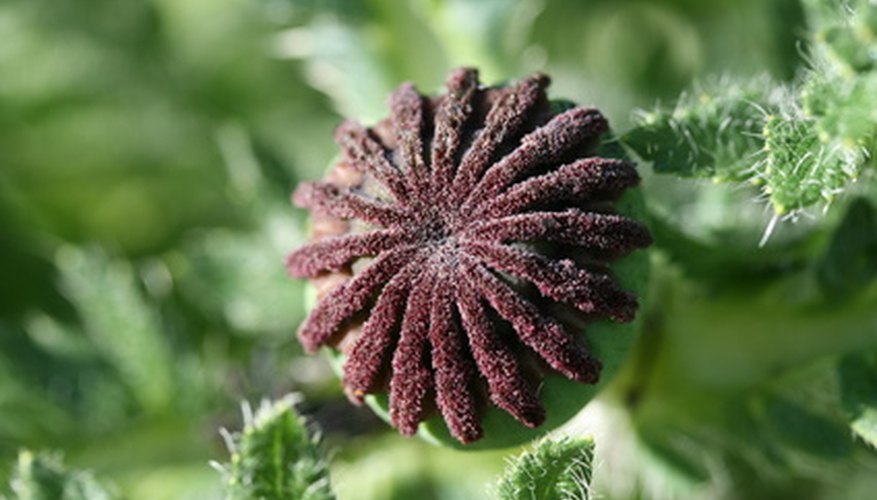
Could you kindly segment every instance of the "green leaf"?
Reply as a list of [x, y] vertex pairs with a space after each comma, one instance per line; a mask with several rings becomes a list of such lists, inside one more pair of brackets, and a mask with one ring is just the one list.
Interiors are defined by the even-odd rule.
[[59, 455], [44, 453], [37, 454], [23, 449], [19, 454], [11, 483], [14, 498], [20, 500], [109, 500], [118, 497], [101, 486], [89, 472], [70, 470], [65, 467]]
[[197, 235], [186, 242], [185, 249], [188, 259], [178, 266], [178, 284], [183, 294], [212, 318], [223, 318], [237, 333], [253, 336], [287, 336], [301, 320], [304, 313], [302, 285], [291, 283], [285, 274], [280, 272], [285, 250], [299, 243], [301, 232], [296, 222], [279, 208], [272, 205], [265, 213], [266, 222], [252, 232], [216, 230]]
[[544, 440], [533, 449], [521, 455], [508, 466], [499, 483], [497, 491], [498, 497], [503, 500], [564, 500], [569, 499], [586, 500], [591, 498], [590, 487], [594, 449], [594, 444], [591, 439], [567, 438], [554, 441]]
[[746, 289], [757, 288], [795, 272], [805, 268], [809, 263], [808, 245], [810, 240], [804, 238], [770, 246], [766, 248], [758, 248], [738, 234], [722, 235], [709, 239], [693, 237], [677, 227], [660, 215], [653, 214], [649, 221], [649, 226], [657, 246], [690, 278], [695, 279], [715, 290], [729, 291], [737, 288]]
[[761, 132], [763, 127], [766, 107], [770, 107], [782, 97], [782, 92], [770, 92], [776, 86], [766, 79], [757, 79], [751, 83], [741, 84], [726, 80], [705, 84], [682, 96], [673, 108], [659, 108], [653, 111], [641, 112], [637, 118], [637, 125], [621, 138], [622, 142], [644, 160], [651, 162], [656, 173], [678, 175], [684, 177], [703, 177], [723, 181], [743, 180], [749, 178], [763, 143]]
[[778, 395], [771, 394], [755, 402], [754, 413], [762, 419], [767, 436], [782, 447], [816, 456], [839, 460], [850, 456], [853, 450], [852, 442], [847, 431], [835, 421], [792, 400]]
[[872, 352], [867, 354], [855, 354], [844, 357], [839, 364], [839, 371], [841, 386], [842, 402], [850, 422], [851, 427], [855, 434], [872, 446], [877, 447], [877, 353]]
[[168, 340], [161, 326], [160, 319], [144, 298], [138, 287], [133, 267], [126, 261], [110, 259], [103, 251], [64, 247], [58, 253], [57, 263], [61, 273], [62, 288], [74, 304], [82, 320], [84, 329], [94, 346], [107, 362], [115, 369], [142, 406], [149, 411], [162, 411], [174, 402], [174, 364]]
[[692, 440], [678, 427], [672, 424], [663, 426], [658, 418], [651, 421], [646, 420], [639, 422], [636, 431], [640, 443], [661, 473], [667, 480], [679, 485], [687, 485], [701, 483], [709, 479], [709, 471], [704, 460], [705, 453], [701, 450], [695, 448], [690, 445]]
[[246, 405], [244, 413], [246, 421], [242, 434], [230, 439], [231, 462], [226, 469], [226, 498], [230, 500], [289, 498], [304, 500], [327, 500], [335, 498], [330, 487], [327, 465], [318, 448], [316, 441], [310, 437], [304, 420], [296, 414], [293, 408], [293, 397], [287, 397], [272, 403], [265, 401], [253, 417]]
[[835, 300], [846, 298], [873, 283], [877, 275], [877, 209], [865, 198], [856, 198], [849, 206], [845, 215], [832, 236], [827, 250], [817, 264], [817, 278], [826, 295]]

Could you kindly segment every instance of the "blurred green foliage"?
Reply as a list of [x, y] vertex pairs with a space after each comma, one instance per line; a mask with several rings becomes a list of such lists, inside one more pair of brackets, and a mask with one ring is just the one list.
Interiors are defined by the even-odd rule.
[[[297, 180], [317, 177], [335, 153], [331, 133], [343, 114], [369, 122], [384, 115], [386, 93], [404, 79], [431, 93], [438, 89], [449, 67], [476, 64], [487, 82], [507, 81], [539, 69], [553, 76], [551, 95], [601, 107], [622, 137], [637, 123], [631, 110], [684, 99], [674, 109], [690, 124], [697, 155], [673, 147], [656, 150], [655, 165], [641, 166], [656, 246], [652, 256], [656, 271], [642, 341], [622, 375], [593, 409], [620, 411], [597, 441], [594, 486], [603, 498], [868, 498], [875, 486], [873, 353], [877, 352], [877, 295], [874, 214], [877, 192], [873, 176], [864, 175], [822, 215], [778, 223], [765, 247], [757, 246], [772, 216], [756, 188], [739, 182], [752, 143], [747, 135], [723, 135], [714, 147], [704, 147], [698, 131], [723, 124], [715, 116], [730, 116], [735, 127], [750, 127], [756, 108], [737, 106], [741, 100], [771, 100], [766, 86], [795, 86], [806, 74], [799, 111], [809, 115], [805, 134], [791, 138], [850, 147], [873, 138], [874, 106], [836, 107], [836, 102], [873, 99], [873, 15], [842, 17], [834, 0], [551, 0], [143, 0], [121, 3], [108, 0], [16, 0], [0, 3], [0, 393], [0, 480], [7, 484], [18, 448], [63, 450], [70, 465], [93, 470], [130, 498], [218, 498], [220, 482], [206, 462], [223, 454], [217, 428], [238, 426], [237, 401], [304, 393], [303, 410], [325, 430], [325, 446], [339, 450], [330, 463], [338, 498], [480, 499], [502, 464], [502, 452], [463, 454], [384, 434], [382, 425], [346, 404], [325, 362], [303, 356], [292, 334], [304, 313], [303, 284], [286, 279], [282, 256], [305, 238], [304, 215], [289, 208], [287, 198]], [[708, 174], [735, 182], [719, 185], [665, 174], [692, 170], [702, 157], [734, 165]], [[56, 461], [38, 458], [49, 473], [67, 478]], [[825, 52], [808, 51], [811, 30]]]
[[23, 500], [110, 500], [117, 497], [96, 481], [90, 473], [81, 471], [70, 471], [64, 466], [60, 457], [44, 453], [36, 455], [29, 451], [21, 451], [19, 455], [11, 483], [11, 487], [16, 499]]

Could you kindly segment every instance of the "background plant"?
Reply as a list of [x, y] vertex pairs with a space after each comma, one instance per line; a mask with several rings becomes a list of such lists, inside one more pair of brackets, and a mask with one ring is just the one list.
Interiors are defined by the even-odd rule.
[[643, 340], [620, 378], [568, 431], [595, 437], [594, 489], [607, 498], [735, 497], [864, 498], [874, 489], [875, 355], [877, 348], [877, 188], [874, 181], [874, 3], [788, 0], [536, 1], [247, 0], [34, 2], [8, 1], [0, 7], [0, 370], [0, 475], [6, 485], [19, 448], [62, 450], [69, 466], [88, 469], [131, 499], [222, 496], [222, 484], [205, 464], [225, 449], [216, 428], [239, 428], [238, 401], [303, 392], [301, 410], [324, 430], [324, 446], [337, 452], [330, 464], [333, 488], [339, 498], [482, 498], [510, 452], [463, 454], [388, 435], [370, 415], [349, 409], [325, 363], [301, 357], [291, 333], [303, 315], [303, 290], [280, 272], [283, 254], [303, 239], [303, 215], [290, 209], [286, 198], [297, 180], [317, 177], [334, 153], [330, 135], [341, 114], [372, 120], [384, 112], [383, 96], [403, 78], [434, 92], [450, 66], [479, 65], [484, 81], [500, 81], [542, 69], [554, 77], [553, 93], [602, 108], [626, 147], [640, 157], [656, 246], [652, 254], [655, 273]]

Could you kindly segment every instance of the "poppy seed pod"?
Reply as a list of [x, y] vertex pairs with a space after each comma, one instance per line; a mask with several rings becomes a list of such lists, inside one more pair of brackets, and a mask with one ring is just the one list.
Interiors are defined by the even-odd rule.
[[390, 116], [369, 129], [348, 120], [337, 129], [336, 139], [342, 151], [323, 181], [302, 183], [292, 196], [295, 205], [311, 210], [312, 242], [289, 255], [287, 268], [294, 277], [311, 278], [319, 298], [299, 332], [299, 339], [309, 353], [328, 345], [342, 368], [345, 391], [355, 404], [367, 400], [405, 436], [421, 431], [437, 440], [491, 447], [517, 444], [565, 421], [592, 397], [608, 361], [615, 369], [632, 343], [638, 296], [648, 271], [644, 252], [633, 252], [652, 243], [647, 228], [632, 218], [641, 209], [635, 188], [640, 179], [633, 165], [623, 159], [594, 156], [609, 125], [597, 109], [553, 104], [545, 94], [549, 79], [538, 74], [506, 87], [482, 87], [475, 70], [463, 68], [450, 73], [445, 94], [430, 98], [419, 94], [411, 84], [403, 84], [389, 97]]

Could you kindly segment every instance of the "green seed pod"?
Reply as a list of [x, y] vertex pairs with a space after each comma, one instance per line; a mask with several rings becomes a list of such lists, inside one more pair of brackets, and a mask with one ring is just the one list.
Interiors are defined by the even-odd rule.
[[650, 232], [635, 219], [644, 212], [635, 168], [626, 160], [595, 155], [609, 124], [596, 109], [551, 103], [545, 95], [548, 79], [539, 74], [507, 87], [482, 88], [473, 69], [460, 69], [449, 75], [446, 94], [428, 99], [406, 83], [390, 96], [391, 117], [368, 129], [348, 121], [335, 134], [344, 154], [331, 166], [325, 181], [301, 184], [293, 197], [295, 203], [312, 211], [313, 242], [289, 255], [289, 273], [313, 280], [317, 301], [298, 336], [309, 352], [328, 345], [351, 401], [367, 403], [404, 435], [418, 434], [432, 441], [471, 448], [507, 447], [538, 437], [572, 417], [612, 378], [635, 340], [637, 299], [644, 290], [648, 272], [647, 255], [636, 250], [651, 244]]

